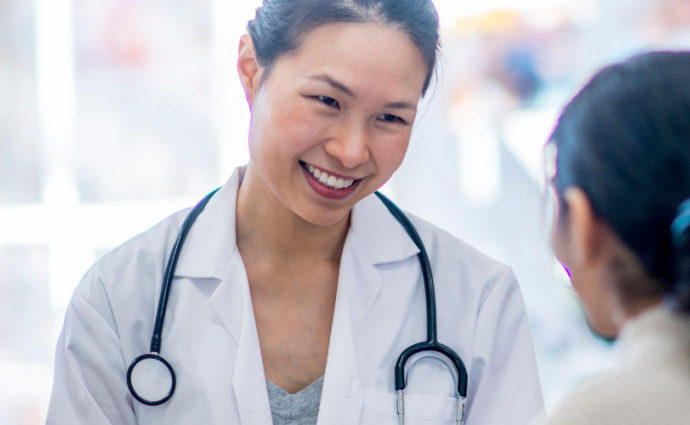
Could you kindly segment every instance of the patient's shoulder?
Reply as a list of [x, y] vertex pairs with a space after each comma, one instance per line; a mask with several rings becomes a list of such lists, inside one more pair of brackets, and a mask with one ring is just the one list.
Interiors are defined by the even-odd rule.
[[573, 425], [577, 424], [600, 425], [657, 425], [687, 425], [690, 417], [690, 382], [688, 371], [669, 365], [646, 368], [641, 364], [634, 367], [620, 368], [593, 381], [570, 393], [552, 413], [543, 425]]

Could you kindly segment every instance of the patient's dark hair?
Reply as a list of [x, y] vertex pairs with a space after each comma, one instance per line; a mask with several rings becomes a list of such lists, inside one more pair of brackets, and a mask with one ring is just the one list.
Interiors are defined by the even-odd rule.
[[253, 40], [259, 63], [266, 71], [263, 78], [267, 76], [277, 59], [281, 57], [295, 52], [300, 46], [305, 36], [311, 31], [322, 25], [330, 23], [379, 23], [385, 26], [397, 29], [407, 34], [419, 49], [427, 68], [427, 74], [422, 94], [426, 93], [436, 66], [439, 38], [439, 27], [438, 16], [431, 0], [264, 0], [262, 6], [257, 9], [255, 18], [248, 23], [248, 31]]
[[663, 295], [676, 310], [690, 312], [690, 232], [686, 224], [672, 236], [671, 225], [678, 216], [680, 205], [690, 197], [690, 52], [654, 52], [635, 57], [623, 63], [608, 67], [599, 72], [566, 107], [551, 138], [557, 149], [556, 172], [552, 182], [559, 198], [562, 215], [567, 214], [563, 193], [569, 186], [577, 186], [587, 194], [596, 215], [611, 226], [636, 259], [646, 283], [623, 284], [619, 287], [629, 299], [650, 294]]

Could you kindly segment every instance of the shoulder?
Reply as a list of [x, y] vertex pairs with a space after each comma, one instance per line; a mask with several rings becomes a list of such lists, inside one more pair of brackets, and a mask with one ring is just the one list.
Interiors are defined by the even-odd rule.
[[624, 386], [620, 374], [610, 373], [584, 385], [566, 395], [564, 399], [554, 410], [543, 425], [572, 424], [586, 423], [594, 425], [608, 423], [613, 418], [620, 414], [618, 405], [622, 403], [622, 395], [620, 391]]
[[489, 291], [501, 281], [507, 280], [517, 284], [511, 268], [505, 264], [490, 257], [467, 243], [444, 230], [412, 214], [405, 212], [417, 230], [425, 245], [434, 269], [445, 275], [463, 277], [474, 282], [484, 282]]
[[98, 310], [105, 308], [105, 301], [112, 309], [112, 304], [128, 299], [147, 298], [153, 297], [155, 291], [164, 271], [165, 262], [181, 225], [188, 211], [182, 210], [172, 215], [145, 231], [127, 241], [102, 257], [89, 269], [75, 290], [74, 297], [79, 297]]
[[508, 269], [508, 266], [490, 257], [457, 237], [425, 220], [407, 212], [406, 213], [422, 238], [429, 253], [440, 254], [447, 252], [463, 262], [469, 262], [483, 268], [496, 268], [504, 271]]
[[690, 411], [687, 401], [690, 396], [690, 385], [678, 385], [674, 383], [684, 373], [674, 373], [663, 367], [649, 369], [644, 364], [633, 367], [619, 368], [583, 386], [566, 396], [565, 400], [555, 409], [543, 425], [593, 424], [615, 424], [636, 425], [651, 424], [678, 425], [687, 423]]
[[190, 209], [185, 209], [173, 214], [147, 230], [133, 237], [101, 258], [94, 266], [101, 272], [116, 276], [121, 273], [131, 271], [130, 267], [139, 267], [143, 265], [161, 264], [162, 257], [166, 257], [173, 245], [180, 228]]

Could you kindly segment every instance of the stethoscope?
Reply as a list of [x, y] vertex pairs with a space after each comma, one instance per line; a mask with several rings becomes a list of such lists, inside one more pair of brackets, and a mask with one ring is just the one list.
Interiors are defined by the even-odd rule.
[[[415, 363], [422, 359], [431, 359], [439, 361], [447, 367], [452, 375], [455, 383], [454, 390], [458, 402], [456, 418], [456, 423], [460, 425], [464, 423], [465, 402], [467, 394], [468, 375], [462, 359], [450, 348], [438, 342], [435, 298], [433, 279], [430, 262], [424, 245], [414, 226], [403, 212], [391, 201], [380, 193], [376, 192], [377, 196], [403, 227], [420, 251], [418, 255], [422, 271], [425, 288], [427, 327], [427, 340], [413, 345], [401, 353], [395, 365], [395, 385], [397, 393], [397, 411], [400, 424], [404, 424], [405, 411], [404, 392], [407, 384], [409, 372]], [[199, 202], [188, 215], [180, 229], [172, 249], [165, 271], [150, 347], [150, 353], [139, 356], [132, 363], [127, 372], [127, 385], [133, 397], [143, 404], [153, 406], [163, 404], [171, 398], [175, 390], [176, 380], [172, 366], [160, 356], [162, 328], [175, 269], [184, 241], [191, 227], [211, 198], [220, 189], [216, 189]]]

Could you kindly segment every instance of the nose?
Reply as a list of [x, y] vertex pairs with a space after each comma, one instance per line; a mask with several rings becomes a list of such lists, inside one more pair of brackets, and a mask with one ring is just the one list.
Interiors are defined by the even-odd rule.
[[370, 157], [369, 135], [365, 125], [353, 123], [341, 125], [334, 137], [329, 140], [324, 146], [326, 153], [335, 158], [341, 163], [343, 167], [350, 169], [355, 168], [368, 162]]

